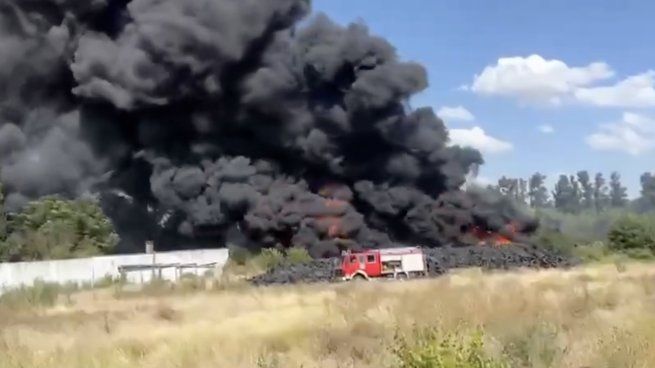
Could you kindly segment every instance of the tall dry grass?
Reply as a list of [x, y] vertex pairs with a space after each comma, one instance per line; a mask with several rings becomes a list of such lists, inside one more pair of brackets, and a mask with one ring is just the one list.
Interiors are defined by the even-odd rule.
[[566, 271], [517, 272], [488, 274], [473, 270], [462, 271], [440, 279], [403, 282], [382, 282], [325, 286], [297, 286], [258, 288], [243, 287], [179, 294], [135, 295], [123, 296], [110, 289], [79, 292], [56, 306], [17, 310], [0, 307], [0, 368], [29, 367], [106, 368], [133, 367], [171, 368], [176, 367], [324, 367], [328, 368], [413, 366], [395, 361], [394, 345], [398, 335], [411, 337], [414, 328], [431, 326], [433, 332], [466, 337], [483, 330], [485, 355], [514, 367], [626, 367], [655, 367], [655, 264], [629, 264], [619, 268], [609, 264]]

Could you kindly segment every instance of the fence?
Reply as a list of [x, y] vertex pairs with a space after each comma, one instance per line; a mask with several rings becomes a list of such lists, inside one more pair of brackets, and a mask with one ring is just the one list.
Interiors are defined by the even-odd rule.
[[124, 277], [127, 282], [138, 283], [148, 282], [154, 276], [173, 281], [179, 279], [182, 273], [193, 273], [198, 275], [210, 270], [220, 274], [228, 258], [228, 249], [203, 249], [199, 250], [173, 251], [149, 254], [144, 253], [140, 254], [105, 256], [78, 259], [9, 263], [0, 263], [0, 293], [5, 290], [23, 286], [31, 286], [37, 280], [62, 284], [70, 283], [85, 284], [93, 284], [108, 277], [116, 278]]

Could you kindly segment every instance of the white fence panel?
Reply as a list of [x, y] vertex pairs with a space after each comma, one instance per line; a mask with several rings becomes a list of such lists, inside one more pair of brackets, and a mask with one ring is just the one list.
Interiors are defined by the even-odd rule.
[[[73, 282], [80, 284], [85, 283], [94, 283], [108, 276], [116, 278], [120, 276], [119, 266], [191, 264], [203, 265], [215, 263], [214, 273], [220, 273], [228, 258], [228, 249], [222, 249], [205, 249], [164, 252], [153, 254], [140, 254], [103, 256], [79, 259], [8, 263], [0, 263], [0, 293], [5, 290], [22, 286], [32, 286], [36, 280], [63, 284]], [[126, 274], [128, 282], [148, 282], [152, 275], [152, 270], [144, 270], [142, 271], [130, 272]], [[168, 280], [175, 280], [177, 276], [176, 268], [162, 268], [161, 277]], [[197, 271], [204, 273], [205, 269]]]

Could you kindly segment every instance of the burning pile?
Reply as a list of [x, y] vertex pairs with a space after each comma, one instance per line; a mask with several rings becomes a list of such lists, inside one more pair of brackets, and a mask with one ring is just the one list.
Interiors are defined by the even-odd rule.
[[120, 234], [122, 251], [139, 250], [146, 239], [154, 239], [160, 249], [231, 243], [248, 247], [305, 245], [314, 257], [337, 255], [344, 248], [387, 246], [392, 241], [420, 242], [434, 248], [463, 238], [474, 229], [497, 232], [512, 222], [518, 235], [533, 232], [537, 224], [505, 198], [481, 191], [459, 189], [483, 161], [479, 151], [451, 145], [443, 122], [428, 108], [409, 109], [408, 99], [427, 87], [427, 73], [421, 65], [400, 60], [391, 44], [357, 24], [341, 27], [320, 14], [301, 27], [297, 24], [311, 12], [307, 0], [12, 0], [0, 2], [0, 180], [6, 185], [8, 207], [17, 209], [31, 199], [55, 193], [67, 197], [97, 194]]

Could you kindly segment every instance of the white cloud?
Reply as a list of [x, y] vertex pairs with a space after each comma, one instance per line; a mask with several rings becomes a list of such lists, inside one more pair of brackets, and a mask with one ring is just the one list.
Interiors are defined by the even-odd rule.
[[562, 61], [554, 59], [545, 59], [539, 55], [534, 54], [527, 57], [510, 57], [500, 58], [495, 65], [485, 67], [481, 74], [475, 75], [470, 90], [481, 95], [496, 95], [516, 98], [523, 102], [542, 104], [558, 105], [562, 103], [564, 98], [573, 94], [578, 88], [587, 86], [597, 81], [612, 77], [614, 73], [606, 63], [597, 62], [581, 67], [571, 67]]
[[527, 57], [504, 57], [497, 60], [496, 64], [485, 67], [481, 73], [474, 76], [473, 83], [469, 86], [463, 86], [459, 88], [482, 95], [512, 97], [523, 103], [557, 106], [567, 102], [602, 107], [636, 108], [655, 107], [655, 70], [649, 70], [643, 73], [630, 76], [611, 85], [599, 85], [599, 82], [605, 81], [616, 74], [605, 62], [594, 62], [584, 66], [573, 67], [560, 60], [554, 59], [546, 59], [539, 55], [534, 54]]
[[650, 70], [644, 73], [628, 77], [612, 86], [606, 86], [583, 88], [579, 88], [575, 93], [575, 98], [581, 102], [597, 106], [608, 107], [650, 107], [655, 106], [655, 71]]
[[552, 125], [544, 124], [545, 125], [540, 125], [538, 128], [539, 131], [545, 134], [549, 134], [554, 133], [555, 130], [553, 126]]
[[625, 152], [633, 156], [637, 156], [655, 149], [655, 119], [642, 115], [627, 112], [623, 114], [621, 121], [614, 123], [600, 125], [598, 131], [586, 137], [586, 143], [591, 147], [596, 150]]
[[450, 129], [449, 133], [451, 142], [451, 144], [470, 147], [477, 149], [483, 153], [488, 154], [500, 153], [512, 150], [514, 146], [510, 143], [487, 135], [482, 128], [476, 126], [469, 129]]
[[475, 118], [472, 113], [462, 106], [451, 107], [449, 106], [443, 106], [438, 110], [437, 115], [441, 118], [446, 121], [464, 121], [469, 122], [474, 120]]

